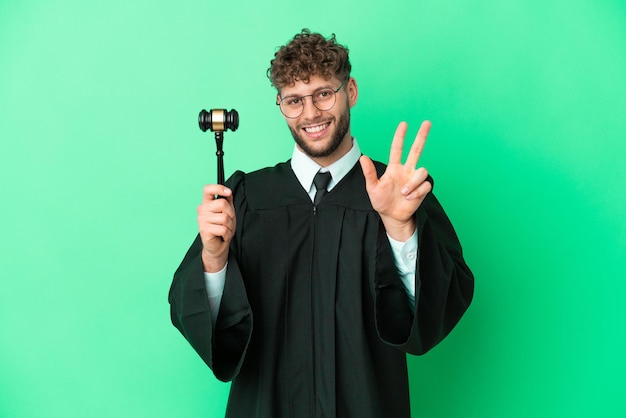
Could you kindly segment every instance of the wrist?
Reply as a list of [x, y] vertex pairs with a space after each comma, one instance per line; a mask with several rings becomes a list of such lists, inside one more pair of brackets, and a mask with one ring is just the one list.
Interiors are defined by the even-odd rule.
[[405, 242], [412, 237], [416, 230], [416, 224], [414, 218], [412, 217], [405, 221], [400, 221], [384, 216], [380, 216], [386, 231], [389, 236], [396, 241]]
[[213, 273], [220, 272], [226, 266], [228, 259], [228, 253], [217, 256], [211, 254], [203, 248], [201, 256], [202, 260], [203, 268], [206, 273]]

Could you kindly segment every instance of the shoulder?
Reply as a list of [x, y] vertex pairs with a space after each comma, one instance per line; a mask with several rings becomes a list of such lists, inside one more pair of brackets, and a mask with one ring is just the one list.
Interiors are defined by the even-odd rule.
[[225, 184], [232, 189], [236, 201], [242, 202], [245, 201], [247, 206], [251, 209], [268, 209], [283, 206], [288, 203], [293, 203], [293, 199], [299, 199], [304, 192], [291, 168], [289, 161], [277, 164], [272, 167], [268, 167], [247, 173], [240, 171], [236, 171]]
[[287, 176], [292, 172], [289, 161], [279, 163], [272, 167], [267, 167], [247, 173], [240, 170], [235, 171], [227, 181], [226, 185], [234, 190], [239, 187], [253, 185], [260, 183], [266, 183], [273, 180], [279, 180]]

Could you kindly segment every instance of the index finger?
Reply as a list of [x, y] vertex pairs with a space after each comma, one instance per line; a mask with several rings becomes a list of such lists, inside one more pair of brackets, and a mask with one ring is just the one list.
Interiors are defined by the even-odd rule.
[[412, 167], [415, 167], [420, 157], [429, 132], [432, 124], [430, 121], [426, 120], [422, 122], [422, 123], [414, 141], [411, 147], [405, 164]]
[[216, 184], [205, 185], [203, 192], [203, 202], [215, 200], [216, 196], [223, 197], [228, 197], [232, 195], [232, 191], [228, 188], [222, 185]]
[[407, 122], [400, 122], [395, 132], [392, 142], [390, 152], [389, 160], [389, 164], [396, 163], [400, 164], [402, 156], [403, 150], [403, 143], [407, 128]]

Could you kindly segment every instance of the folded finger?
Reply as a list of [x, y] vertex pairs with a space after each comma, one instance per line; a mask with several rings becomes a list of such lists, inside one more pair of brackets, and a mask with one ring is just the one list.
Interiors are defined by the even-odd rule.
[[423, 166], [415, 171], [403, 187], [401, 191], [403, 195], [407, 196], [411, 194], [427, 180], [428, 176], [428, 172]]
[[232, 196], [232, 191], [228, 188], [222, 185], [216, 184], [205, 185], [203, 192], [203, 202], [215, 200], [217, 196], [218, 197], [225, 197], [227, 198]]

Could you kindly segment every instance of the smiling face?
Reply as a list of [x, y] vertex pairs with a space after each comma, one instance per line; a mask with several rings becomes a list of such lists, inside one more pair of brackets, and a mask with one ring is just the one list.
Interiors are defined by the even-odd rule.
[[350, 130], [350, 108], [356, 103], [357, 95], [357, 88], [355, 80], [350, 78], [336, 94], [336, 103], [330, 110], [322, 111], [314, 106], [311, 95], [320, 89], [327, 88], [335, 90], [341, 85], [341, 81], [336, 77], [326, 80], [319, 76], [314, 75], [309, 78], [308, 82], [297, 81], [292, 85], [281, 88], [279, 97], [296, 96], [309, 96], [304, 99], [304, 106], [302, 114], [298, 117], [293, 119], [284, 117], [296, 143], [297, 147], [321, 166], [327, 166], [338, 160], [350, 150], [352, 145]]

